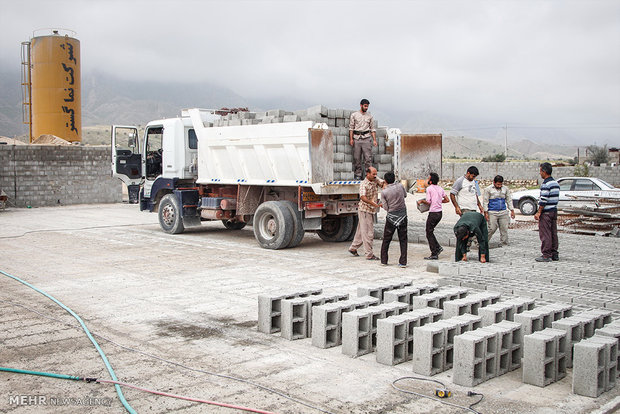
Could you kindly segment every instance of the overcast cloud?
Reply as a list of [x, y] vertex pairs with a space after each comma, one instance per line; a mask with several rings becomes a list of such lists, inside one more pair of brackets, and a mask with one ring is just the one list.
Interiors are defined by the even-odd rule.
[[57, 27], [75, 30], [81, 43], [83, 73], [97, 70], [132, 80], [208, 82], [226, 87], [249, 100], [288, 96], [333, 107], [355, 108], [361, 96], [372, 100], [371, 111], [425, 111], [457, 117], [532, 124], [573, 124], [620, 125], [620, 0], [490, 1], [438, 0], [404, 1], [156, 1], [61, 1], [1, 0], [0, 25], [0, 56], [2, 68], [19, 68], [19, 43], [30, 38], [34, 29]]

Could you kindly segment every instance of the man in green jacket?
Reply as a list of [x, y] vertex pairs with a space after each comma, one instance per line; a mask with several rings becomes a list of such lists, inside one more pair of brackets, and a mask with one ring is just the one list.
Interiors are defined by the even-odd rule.
[[454, 232], [456, 236], [457, 242], [455, 253], [455, 261], [467, 261], [467, 243], [469, 238], [475, 235], [479, 246], [478, 252], [479, 261], [483, 263], [489, 261], [488, 232], [487, 223], [483, 215], [477, 212], [464, 212], [454, 227]]

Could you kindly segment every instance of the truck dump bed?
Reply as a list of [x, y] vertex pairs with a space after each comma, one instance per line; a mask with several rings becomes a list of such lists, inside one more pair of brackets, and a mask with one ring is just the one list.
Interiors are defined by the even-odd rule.
[[199, 111], [193, 109], [188, 111], [198, 138], [198, 184], [234, 184], [272, 186], [310, 186], [317, 194], [356, 193], [358, 189], [358, 181], [333, 183], [333, 139], [331, 131], [323, 124], [315, 124], [311, 121], [222, 127], [205, 127]]

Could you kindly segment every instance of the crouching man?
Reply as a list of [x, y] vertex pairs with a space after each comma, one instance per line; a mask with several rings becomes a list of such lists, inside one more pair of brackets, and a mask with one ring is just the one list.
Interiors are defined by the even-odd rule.
[[457, 244], [455, 252], [455, 261], [467, 261], [467, 243], [470, 238], [475, 235], [479, 246], [478, 253], [479, 261], [483, 263], [489, 261], [488, 232], [487, 223], [483, 215], [477, 212], [464, 212], [454, 227], [454, 232], [457, 240]]

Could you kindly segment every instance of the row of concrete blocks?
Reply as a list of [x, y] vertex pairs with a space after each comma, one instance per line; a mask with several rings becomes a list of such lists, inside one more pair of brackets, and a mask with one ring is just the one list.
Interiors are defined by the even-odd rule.
[[390, 292], [396, 295], [408, 292], [413, 296], [428, 294], [438, 290], [438, 285], [433, 283], [421, 284], [413, 285], [413, 281], [396, 281], [392, 283], [385, 283], [371, 284], [358, 287], [356, 291], [358, 297], [365, 296], [371, 296], [377, 298], [381, 303], [395, 301], [392, 300], [393, 296], [390, 296], [390, 300], [386, 300], [386, 294], [390, 293]]
[[322, 305], [314, 307], [312, 311], [312, 345], [322, 349], [343, 345], [343, 353], [350, 353], [349, 349], [360, 348], [366, 351], [360, 354], [371, 352], [376, 345], [376, 338], [377, 320], [384, 318], [401, 314], [407, 311], [406, 305], [395, 302], [386, 304], [379, 304], [377, 298], [366, 296], [354, 299], [350, 301], [367, 301], [368, 306], [353, 309], [341, 306], [343, 302]]
[[503, 321], [476, 330], [459, 335], [454, 338], [454, 351], [453, 382], [459, 385], [472, 387], [490, 379], [504, 374], [520, 367], [524, 351], [523, 344], [523, 328], [518, 322]]
[[398, 302], [407, 304], [410, 310], [430, 307], [443, 309], [444, 303], [463, 298], [468, 294], [469, 289], [457, 287], [446, 287], [436, 291], [428, 293], [422, 293], [422, 291], [413, 286], [389, 291], [384, 293], [384, 302]]

